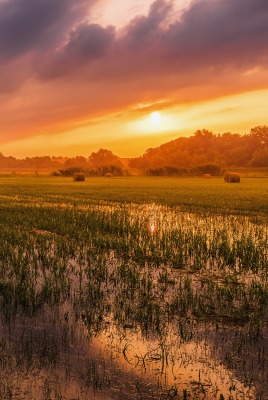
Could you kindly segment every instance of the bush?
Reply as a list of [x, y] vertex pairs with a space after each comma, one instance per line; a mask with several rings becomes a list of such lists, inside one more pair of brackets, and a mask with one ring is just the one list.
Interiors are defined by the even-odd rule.
[[198, 176], [199, 175], [209, 174], [212, 176], [217, 176], [221, 175], [221, 168], [219, 165], [215, 164], [207, 164], [205, 165], [201, 165], [196, 167], [194, 170]]
[[51, 176], [62, 176], [62, 173], [59, 171], [53, 171], [51, 174]]

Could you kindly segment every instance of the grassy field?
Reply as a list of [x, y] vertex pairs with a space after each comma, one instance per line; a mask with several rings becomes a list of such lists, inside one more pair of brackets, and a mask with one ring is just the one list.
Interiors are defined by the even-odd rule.
[[63, 202], [72, 203], [93, 204], [101, 201], [127, 203], [154, 203], [171, 206], [178, 206], [187, 211], [200, 212], [255, 214], [268, 215], [268, 178], [244, 178], [240, 184], [226, 184], [222, 178], [205, 179], [201, 178], [161, 178], [139, 177], [107, 178], [89, 178], [84, 182], [73, 182], [71, 178], [33, 177], [2, 177], [0, 181], [0, 196], [16, 196], [27, 199], [27, 197], [47, 202], [59, 203]]
[[205, 398], [209, 400], [266, 400], [268, 391], [267, 367], [268, 363], [268, 178], [244, 178], [240, 184], [227, 184], [220, 178], [205, 179], [199, 178], [87, 178], [86, 182], [73, 182], [71, 178], [33, 177], [0, 177], [0, 399], [85, 400], [93, 398], [100, 400], [200, 400]]

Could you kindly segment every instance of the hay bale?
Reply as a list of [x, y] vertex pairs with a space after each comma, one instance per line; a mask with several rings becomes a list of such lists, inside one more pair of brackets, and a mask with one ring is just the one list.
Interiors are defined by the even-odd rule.
[[212, 175], [210, 174], [203, 174], [203, 178], [210, 179], [212, 178]]
[[85, 174], [83, 173], [75, 173], [73, 176], [73, 180], [76, 181], [85, 181]]
[[111, 173], [107, 173], [103, 176], [108, 177], [112, 177], [114, 175]]
[[224, 181], [230, 183], [239, 183], [240, 181], [240, 175], [238, 173], [232, 172], [229, 172], [225, 173], [224, 177]]

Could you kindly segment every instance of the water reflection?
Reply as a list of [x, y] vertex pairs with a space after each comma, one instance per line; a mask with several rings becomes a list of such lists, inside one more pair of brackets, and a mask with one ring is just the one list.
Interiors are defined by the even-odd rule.
[[197, 328], [192, 340], [183, 340], [179, 334], [177, 325], [170, 325], [160, 334], [151, 334], [146, 338], [138, 327], [123, 329], [112, 324], [107, 324], [105, 329], [98, 332], [95, 338], [89, 340], [84, 325], [71, 314], [67, 325], [63, 310], [47, 309], [45, 315], [30, 319], [18, 315], [12, 324], [12, 331], [1, 326], [1, 380], [0, 391], [1, 399], [15, 398], [22, 399], [86, 399], [90, 398], [126, 400], [131, 399], [178, 399], [182, 398], [207, 399], [222, 399], [221, 395], [228, 399], [256, 399], [256, 389], [251, 383], [237, 377], [233, 367], [228, 369], [218, 349], [216, 355], [214, 347], [217, 333], [202, 323]]
[[[118, 206], [98, 205], [60, 211], [59, 226], [53, 233], [44, 228], [10, 232], [2, 230], [0, 282], [1, 319], [0, 330], [0, 399], [88, 399], [94, 396], [98, 399], [156, 399], [161, 400], [174, 399], [245, 399], [265, 400], [268, 392], [267, 365], [268, 288], [267, 279], [267, 224], [255, 224], [247, 218], [185, 214], [164, 207], [131, 205], [125, 209]], [[50, 219], [51, 206], [47, 215], [42, 211]]]
[[157, 223], [156, 218], [155, 216], [151, 216], [150, 218], [149, 225], [149, 230], [151, 234], [154, 234], [157, 230]]
[[163, 339], [155, 336], [149, 339], [145, 339], [140, 332], [122, 332], [114, 327], [110, 327], [109, 334], [101, 334], [97, 342], [101, 341], [110, 352], [111, 356], [117, 353], [116, 359], [120, 366], [125, 371], [133, 371], [138, 378], [146, 377], [152, 382], [156, 382], [161, 391], [162, 395], [169, 392], [180, 396], [187, 393], [197, 399], [201, 398], [212, 399], [220, 398], [220, 394], [228, 399], [231, 398], [248, 399], [255, 399], [255, 388], [245, 385], [245, 382], [239, 380], [232, 371], [225, 367], [221, 361], [214, 358], [211, 345], [208, 341], [204, 327], [200, 327], [201, 330], [196, 337], [195, 341], [181, 343], [179, 336], [173, 331]]

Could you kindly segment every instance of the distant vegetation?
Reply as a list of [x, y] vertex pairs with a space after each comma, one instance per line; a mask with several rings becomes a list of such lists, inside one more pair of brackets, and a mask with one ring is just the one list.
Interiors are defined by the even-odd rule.
[[153, 176], [187, 176], [209, 174], [213, 176], [223, 174], [224, 170], [233, 167], [243, 168], [247, 167], [254, 168], [268, 167], [268, 126], [259, 126], [252, 129], [249, 134], [242, 135], [234, 133], [215, 134], [205, 129], [196, 131], [191, 137], [182, 137], [164, 144], [156, 148], [149, 148], [142, 156], [131, 159], [123, 159], [113, 154], [110, 150], [104, 149], [91, 153], [90, 157], [77, 156], [72, 158], [62, 157], [52, 157], [48, 156], [17, 159], [11, 156], [6, 157], [0, 152], [0, 168], [11, 170], [30, 169], [36, 170], [43, 169], [54, 171], [54, 175], [71, 176], [76, 172], [82, 172], [89, 176], [104, 176], [108, 174], [115, 176], [120, 176], [132, 174], [139, 174]]
[[222, 170], [220, 166], [216, 164], [205, 164], [207, 165], [202, 165], [191, 168], [181, 168], [172, 166], [168, 166], [153, 168], [149, 168], [145, 170], [145, 174], [149, 176], [193, 176], [206, 175], [208, 174], [212, 176], [218, 176], [222, 174]]
[[88, 176], [123, 176], [128, 174], [126, 170], [125, 172], [122, 167], [120, 167], [113, 165], [106, 165], [108, 166], [104, 166], [96, 168], [71, 167], [66, 169], [59, 169], [59, 171], [56, 171], [52, 173], [52, 175], [57, 176], [72, 176], [77, 173], [83, 173]]
[[238, 167], [268, 167], [268, 126], [260, 126], [252, 129], [249, 134], [241, 135], [233, 133], [215, 134], [207, 130], [198, 130], [190, 138], [181, 137], [173, 141], [164, 144], [156, 148], [150, 148], [140, 157], [131, 160], [129, 164], [132, 167], [139, 168], [149, 175], [180, 175], [210, 173], [213, 175], [219, 175], [219, 166], [226, 168], [235, 166]]
[[113, 154], [110, 150], [100, 149], [100, 150], [91, 154], [88, 158], [81, 156], [77, 156], [72, 158], [62, 157], [50, 157], [48, 156], [27, 158], [20, 160], [13, 157], [5, 157], [0, 152], [0, 169], [6, 169], [13, 170], [14, 174], [17, 170], [24, 169], [31, 169], [36, 171], [46, 169], [52, 171], [52, 175], [57, 176], [72, 176], [76, 173], [84, 173], [88, 176], [104, 176], [108, 174], [112, 174], [112, 176], [119, 176], [128, 175], [128, 173], [125, 169], [122, 160], [117, 156]]

